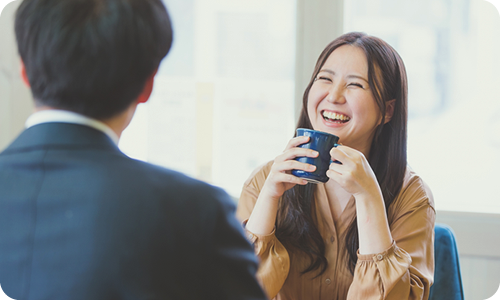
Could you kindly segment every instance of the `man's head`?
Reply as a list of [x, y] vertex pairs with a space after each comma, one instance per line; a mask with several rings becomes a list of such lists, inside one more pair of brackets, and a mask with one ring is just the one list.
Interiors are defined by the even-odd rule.
[[153, 76], [161, 61], [167, 55], [172, 43], [172, 31], [169, 16], [161, 0], [24, 0], [18, 9], [15, 22], [15, 29], [19, 52], [25, 67], [27, 77], [37, 106], [45, 106], [72, 111], [97, 119], [107, 119], [113, 117], [126, 110], [143, 92], [147, 80]]

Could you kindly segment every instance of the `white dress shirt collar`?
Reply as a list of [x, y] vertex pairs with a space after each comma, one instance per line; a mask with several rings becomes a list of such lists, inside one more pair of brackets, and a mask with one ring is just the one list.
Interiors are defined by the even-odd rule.
[[88, 126], [100, 131], [104, 133], [118, 146], [119, 136], [108, 126], [104, 123], [100, 121], [72, 112], [63, 110], [50, 109], [36, 112], [30, 116], [27, 120], [25, 124], [26, 128], [32, 127], [32, 126], [44, 123], [50, 123], [54, 122], [65, 123], [78, 124]]

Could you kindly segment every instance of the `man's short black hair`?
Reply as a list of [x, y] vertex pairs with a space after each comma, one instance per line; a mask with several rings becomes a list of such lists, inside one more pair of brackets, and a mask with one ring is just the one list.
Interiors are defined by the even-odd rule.
[[15, 29], [19, 53], [25, 65], [33, 96], [37, 104], [76, 112], [97, 119], [107, 119], [124, 111], [140, 94], [144, 87], [146, 80], [152, 75], [168, 52], [172, 43], [172, 29], [168, 13], [161, 0], [24, 0], [16, 12]]

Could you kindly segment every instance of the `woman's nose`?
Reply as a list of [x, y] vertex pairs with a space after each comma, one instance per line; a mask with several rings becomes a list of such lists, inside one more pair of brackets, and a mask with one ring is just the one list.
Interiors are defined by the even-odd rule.
[[346, 101], [345, 97], [341, 88], [337, 86], [333, 86], [329, 91], [326, 100], [329, 102], [335, 104], [342, 104], [346, 102]]

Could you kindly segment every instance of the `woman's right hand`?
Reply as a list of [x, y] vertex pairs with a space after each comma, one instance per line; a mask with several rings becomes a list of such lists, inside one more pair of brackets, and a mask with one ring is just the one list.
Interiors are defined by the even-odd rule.
[[311, 139], [307, 136], [299, 136], [291, 139], [282, 154], [276, 157], [269, 174], [265, 182], [260, 194], [277, 201], [284, 193], [287, 190], [293, 187], [297, 184], [303, 185], [308, 184], [306, 180], [295, 176], [291, 174], [292, 169], [302, 170], [308, 172], [314, 172], [316, 168], [314, 165], [303, 163], [293, 159], [297, 157], [316, 157], [320, 154], [318, 152], [310, 149], [302, 148], [298, 147], [299, 145], [307, 143]]
[[309, 137], [301, 136], [290, 140], [283, 153], [275, 158], [274, 162], [264, 184], [261, 189], [257, 200], [245, 228], [253, 234], [264, 235], [268, 235], [273, 232], [278, 209], [278, 201], [286, 190], [290, 189], [297, 184], [303, 185], [308, 184], [306, 180], [296, 177], [290, 173], [294, 169], [303, 170], [309, 172], [313, 172], [317, 167], [296, 161], [294, 158], [299, 157], [316, 157], [320, 154], [314, 150], [297, 147], [309, 141]]

